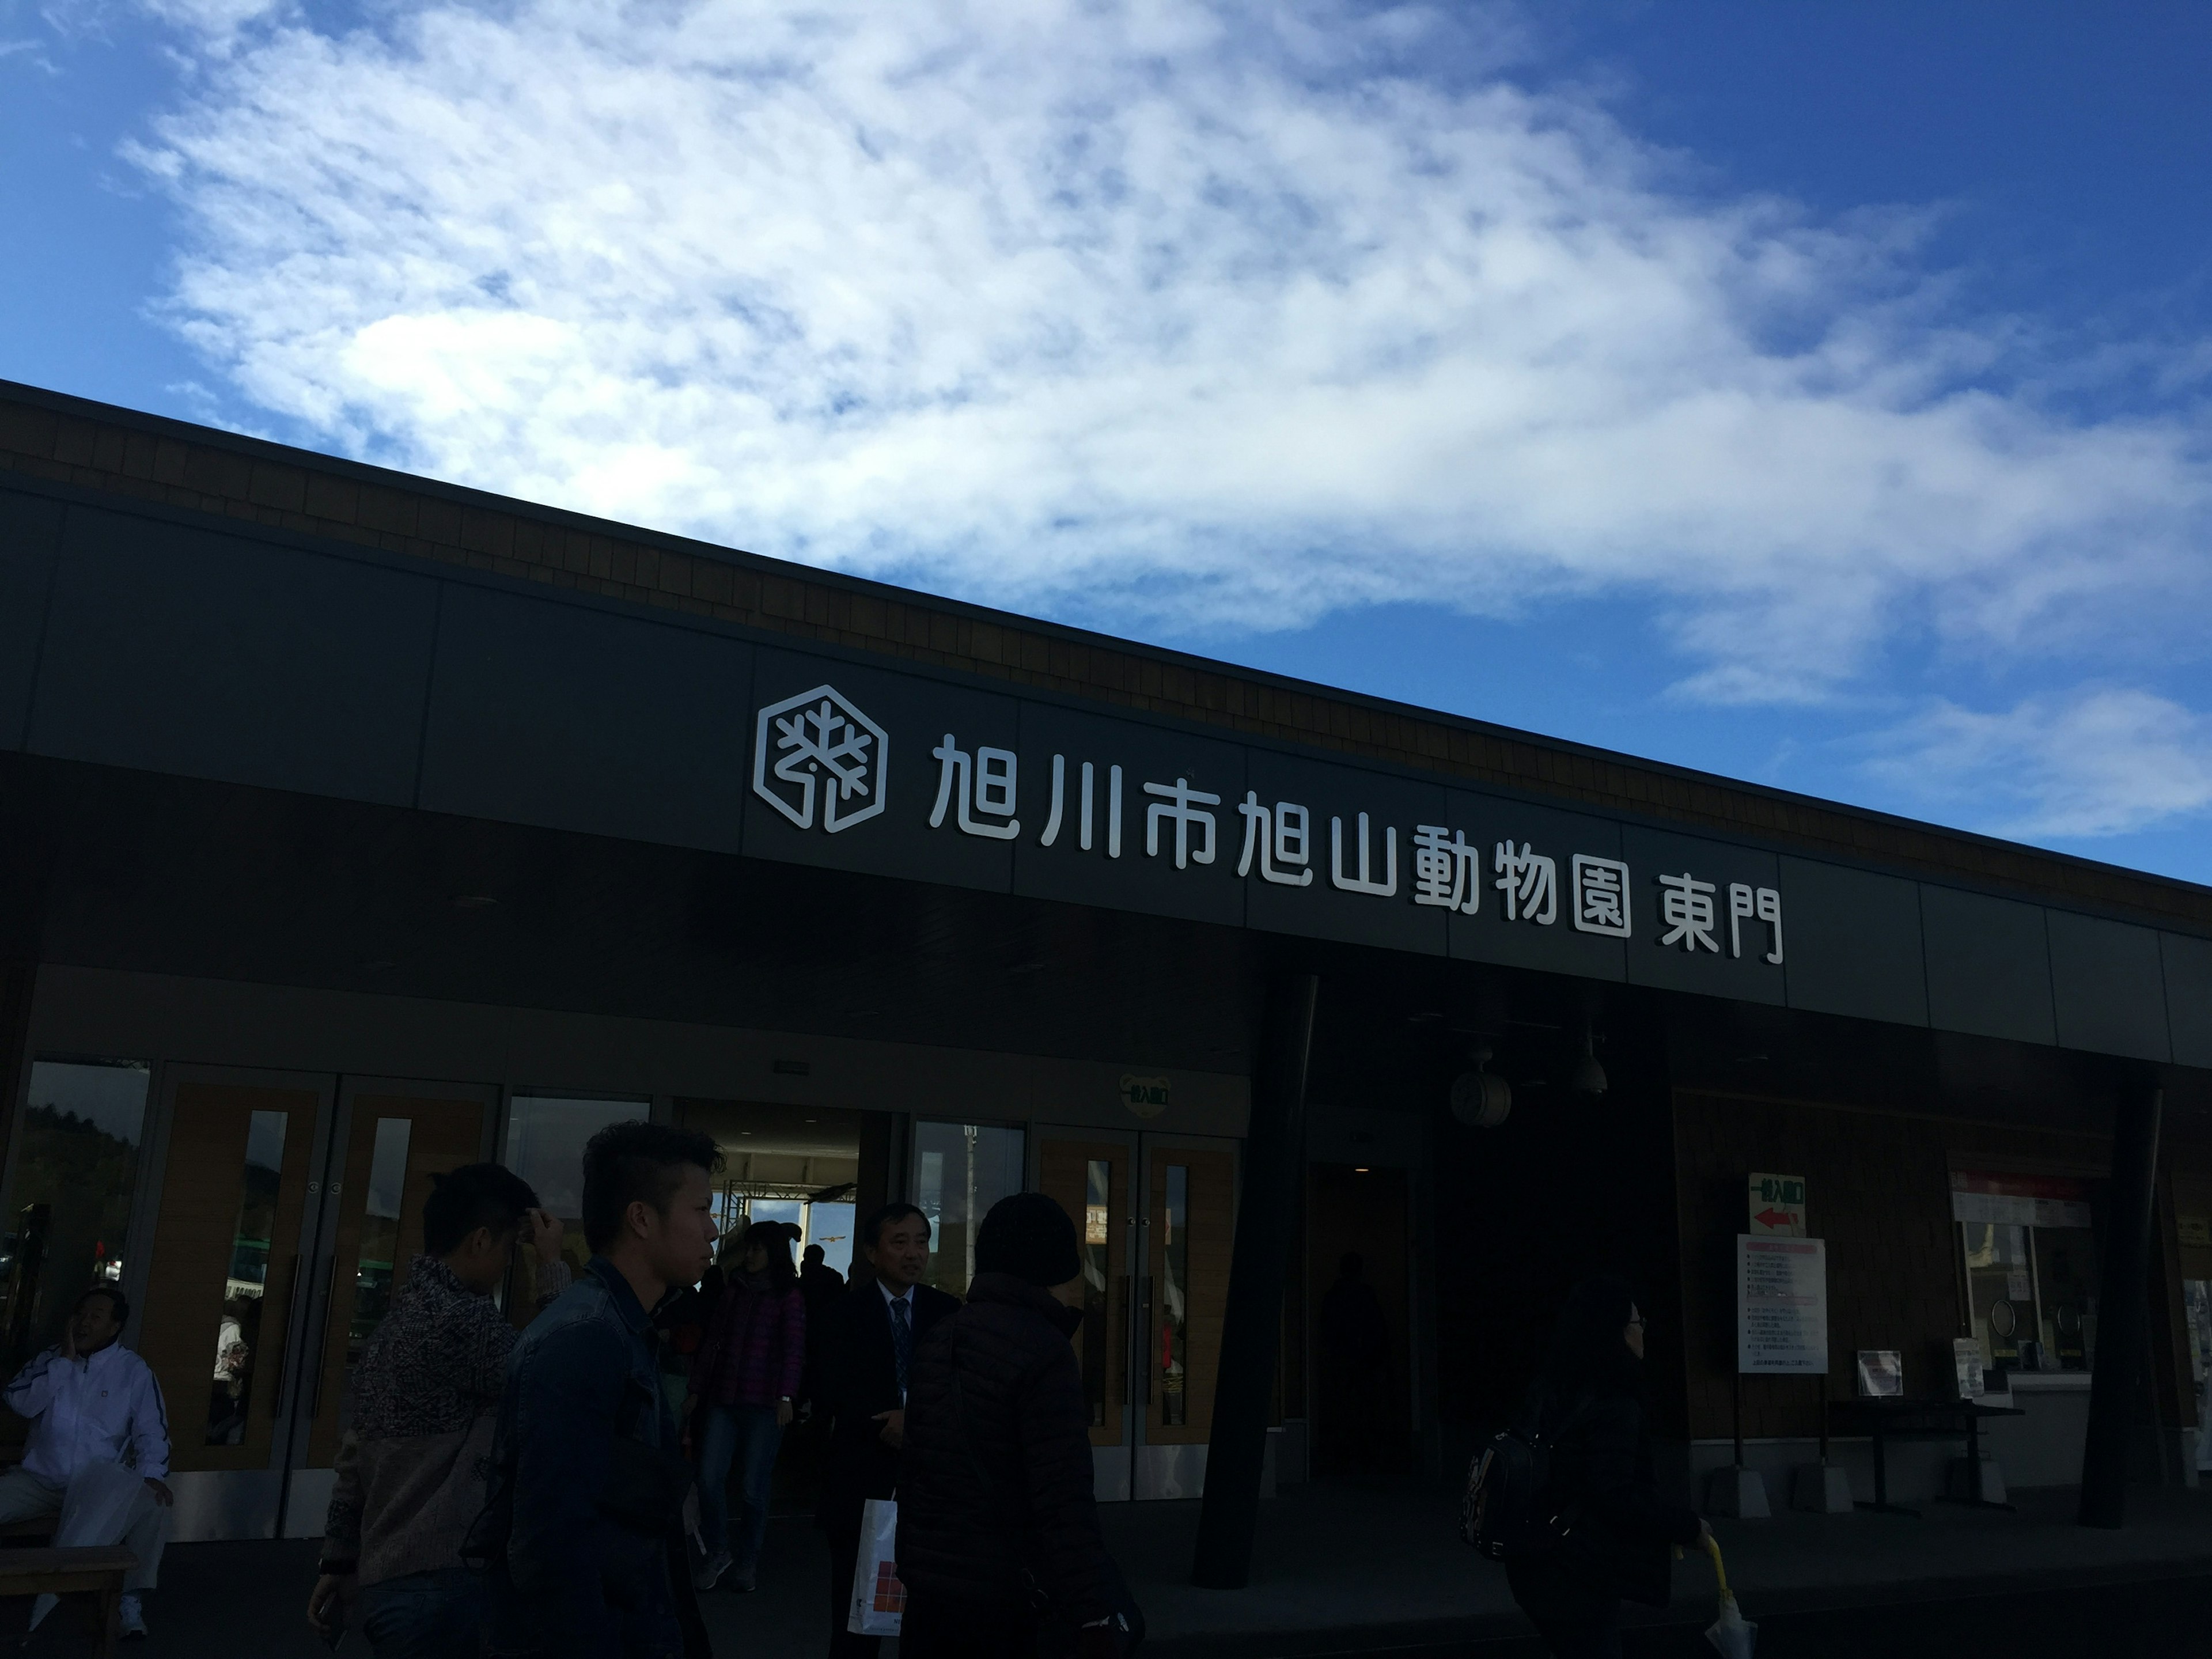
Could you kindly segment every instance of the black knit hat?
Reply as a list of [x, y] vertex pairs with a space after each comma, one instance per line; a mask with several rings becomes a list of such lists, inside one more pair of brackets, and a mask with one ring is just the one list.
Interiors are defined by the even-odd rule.
[[1030, 1192], [1013, 1194], [997, 1202], [988, 1213], [976, 1233], [975, 1256], [975, 1271], [1004, 1273], [1034, 1285], [1048, 1288], [1067, 1282], [1082, 1272], [1075, 1225], [1057, 1201], [1045, 1194]]

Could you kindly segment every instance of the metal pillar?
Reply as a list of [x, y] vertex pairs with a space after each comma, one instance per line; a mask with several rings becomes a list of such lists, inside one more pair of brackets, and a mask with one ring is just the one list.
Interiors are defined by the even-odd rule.
[[2154, 1078], [2130, 1080], [2117, 1109], [2096, 1344], [2078, 1519], [2081, 1525], [2116, 1529], [2124, 1524], [2126, 1480], [2136, 1384], [2148, 1346], [2148, 1291], [2154, 1180], [2163, 1095]]
[[1251, 1108], [1219, 1356], [1201, 1510], [1191, 1582], [1205, 1588], [1242, 1589], [1249, 1581], [1299, 1181], [1302, 1173], [1306, 1089], [1319, 980], [1310, 974], [1286, 976], [1270, 986], [1254, 1072]]

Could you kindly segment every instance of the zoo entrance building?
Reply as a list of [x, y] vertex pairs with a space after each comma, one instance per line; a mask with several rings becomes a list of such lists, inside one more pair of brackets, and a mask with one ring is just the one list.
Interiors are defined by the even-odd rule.
[[[2192, 1481], [2212, 1278], [2212, 890], [1002, 614], [32, 389], [0, 384], [0, 1061], [6, 1150], [0, 1365], [20, 1364], [96, 1276], [120, 1281], [173, 1419], [180, 1537], [303, 1535], [319, 1531], [353, 1364], [415, 1251], [431, 1174], [497, 1157], [573, 1218], [580, 1142], [604, 1121], [641, 1114], [706, 1127], [723, 1148], [722, 1214], [785, 1217], [845, 1266], [856, 1214], [900, 1196], [933, 1218], [933, 1279], [964, 1287], [976, 1219], [1006, 1191], [1051, 1192], [1080, 1220], [1090, 1297], [1079, 1338], [1102, 1500], [1205, 1496], [1231, 1553], [1260, 1492], [1354, 1473], [1449, 1479], [1521, 1399], [1560, 1296], [1585, 1273], [1625, 1270], [1644, 1291], [1656, 1423], [1673, 1479], [1721, 1508], [1781, 1503], [1821, 1449], [1861, 1498], [1875, 1476], [1866, 1388], [1941, 1415], [1980, 1369], [1987, 1479], [2083, 1488], [2084, 1516], [2116, 1520], [2127, 1480]], [[1887, 1492], [1910, 1499], [1957, 1478], [1960, 1437], [1888, 1443]], [[1354, 1252], [1381, 1317], [1358, 1355], [1324, 1338], [1323, 1303]]]

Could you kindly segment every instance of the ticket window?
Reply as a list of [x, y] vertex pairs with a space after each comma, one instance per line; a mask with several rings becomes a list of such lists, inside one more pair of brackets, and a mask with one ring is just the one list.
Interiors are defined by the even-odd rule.
[[2094, 1233], [2087, 1228], [2042, 1228], [2022, 1224], [1964, 1223], [1959, 1224], [1973, 1334], [1982, 1345], [1984, 1365], [1997, 1370], [2086, 1370], [2093, 1364], [2096, 1322], [2097, 1261]]
[[2098, 1259], [2087, 1182], [2080, 1178], [1994, 1170], [1954, 1170], [1951, 1176], [1953, 1213], [1960, 1250], [1971, 1334], [1981, 1344], [1984, 1366], [1996, 1370], [2087, 1370], [2094, 1362]]
[[2039, 1327], [2028, 1227], [2021, 1224], [1960, 1223], [1972, 1333], [1982, 1345], [1984, 1365], [1994, 1370], [2015, 1370], [2022, 1366], [2022, 1341], [2034, 1339]]

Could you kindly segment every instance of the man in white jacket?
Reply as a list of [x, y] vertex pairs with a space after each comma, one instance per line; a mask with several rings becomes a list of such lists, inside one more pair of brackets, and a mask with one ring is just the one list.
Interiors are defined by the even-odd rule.
[[[0, 1523], [57, 1515], [56, 1547], [125, 1545], [137, 1555], [137, 1565], [125, 1579], [118, 1617], [122, 1635], [143, 1638], [146, 1632], [138, 1593], [155, 1584], [173, 1499], [167, 1481], [171, 1449], [166, 1413], [158, 1382], [142, 1358], [117, 1342], [130, 1310], [120, 1290], [102, 1283], [82, 1293], [64, 1327], [61, 1343], [32, 1359], [3, 1391], [6, 1405], [31, 1423], [24, 1462], [0, 1476]], [[56, 1603], [49, 1594], [34, 1604], [31, 1622], [34, 1629]]]

